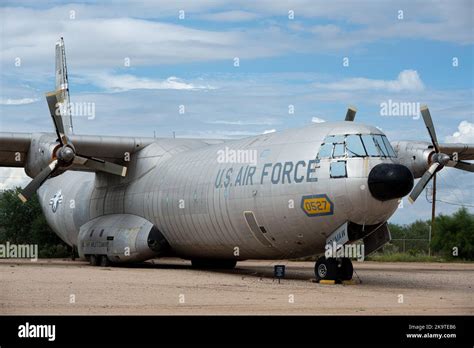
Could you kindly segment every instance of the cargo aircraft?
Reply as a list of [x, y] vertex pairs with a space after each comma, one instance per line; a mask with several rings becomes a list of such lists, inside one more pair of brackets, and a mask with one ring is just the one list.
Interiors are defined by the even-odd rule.
[[[238, 140], [226, 140], [77, 135], [73, 131], [64, 42], [62, 38], [56, 43], [56, 90], [45, 95], [55, 129], [55, 133], [0, 133], [0, 167], [23, 167], [32, 180], [18, 197], [25, 202], [36, 193], [48, 223], [63, 241], [77, 250], [80, 257], [89, 260], [91, 265], [103, 265], [138, 262], [170, 255], [190, 260], [193, 266], [200, 268], [234, 268], [238, 261], [248, 259], [285, 259], [324, 254], [331, 242], [341, 246], [354, 244], [363, 245], [365, 257], [391, 240], [387, 222], [399, 205], [400, 199], [409, 194], [408, 200], [414, 202], [436, 172], [447, 166], [472, 172], [474, 165], [465, 160], [474, 160], [474, 144], [439, 144], [428, 108], [424, 105], [420, 111], [432, 142], [390, 142], [380, 129], [354, 122], [356, 108], [349, 107], [344, 121], [312, 124], [302, 128], [254, 136]], [[318, 280], [347, 280], [353, 277], [352, 259], [343, 255], [338, 257], [320, 256], [315, 265], [315, 275]], [[415, 187], [415, 178], [421, 178]]]

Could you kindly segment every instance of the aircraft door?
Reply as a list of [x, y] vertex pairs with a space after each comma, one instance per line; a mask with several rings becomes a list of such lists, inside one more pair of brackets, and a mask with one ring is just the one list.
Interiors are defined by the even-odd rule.
[[267, 247], [271, 247], [273, 245], [272, 244], [267, 236], [266, 237], [267, 232], [264, 226], [260, 226], [258, 223], [254, 214], [252, 211], [244, 211], [244, 217], [250, 231], [255, 238], [263, 245]]

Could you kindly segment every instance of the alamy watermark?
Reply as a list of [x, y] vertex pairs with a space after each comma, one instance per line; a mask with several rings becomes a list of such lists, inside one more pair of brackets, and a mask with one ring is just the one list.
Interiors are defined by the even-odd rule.
[[32, 261], [38, 261], [38, 244], [12, 244], [7, 241], [6, 244], [0, 244], [0, 258], [20, 258], [29, 259]]
[[96, 114], [95, 113], [95, 102], [71, 102], [67, 103], [56, 103], [56, 116], [67, 115], [74, 117], [87, 117], [87, 119], [91, 120], [95, 119]]
[[241, 149], [237, 150], [231, 149], [226, 146], [225, 148], [217, 151], [217, 163], [237, 163], [257, 165], [257, 150], [251, 149], [243, 150]]
[[18, 330], [18, 338], [46, 338], [50, 341], [55, 341], [56, 326], [53, 324], [47, 325], [43, 325], [31, 324], [27, 321], [24, 325], [19, 325]]
[[345, 245], [338, 244], [334, 241], [325, 245], [325, 256], [328, 260], [328, 258], [347, 258], [356, 259], [363, 262], [365, 254], [365, 248], [364, 244], [343, 244]]
[[420, 102], [399, 102], [390, 99], [381, 103], [380, 104], [380, 116], [411, 116], [415, 120], [420, 118]]

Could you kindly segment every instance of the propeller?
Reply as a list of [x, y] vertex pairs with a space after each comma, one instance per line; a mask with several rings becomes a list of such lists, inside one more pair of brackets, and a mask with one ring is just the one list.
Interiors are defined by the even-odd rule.
[[354, 121], [357, 110], [357, 108], [353, 106], [349, 106], [349, 107], [346, 114], [345, 121]]
[[430, 165], [410, 194], [408, 200], [412, 203], [416, 200], [426, 186], [435, 175], [440, 170], [445, 166], [453, 167], [462, 170], [473, 172], [474, 170], [474, 165], [468, 162], [458, 160], [454, 160], [454, 157], [444, 153], [440, 152], [440, 149], [432, 119], [428, 107], [424, 104], [420, 109], [425, 125], [427, 129], [434, 148], [434, 152], [430, 157]]
[[54, 160], [37, 175], [34, 178], [22, 191], [22, 192], [17, 195], [24, 204], [32, 195], [34, 195], [37, 190], [46, 180], [58, 167], [58, 160]]
[[59, 144], [54, 153], [53, 158], [46, 168], [42, 169], [22, 191], [18, 196], [24, 203], [33, 196], [39, 187], [52, 175], [59, 170], [66, 170], [73, 164], [77, 166], [121, 176], [126, 177], [127, 167], [108, 162], [98, 158], [77, 154], [75, 149], [71, 141], [67, 136], [64, 130], [63, 120], [60, 106], [64, 99], [58, 100], [58, 95], [63, 95], [62, 91], [46, 92], [46, 98], [57, 136]]

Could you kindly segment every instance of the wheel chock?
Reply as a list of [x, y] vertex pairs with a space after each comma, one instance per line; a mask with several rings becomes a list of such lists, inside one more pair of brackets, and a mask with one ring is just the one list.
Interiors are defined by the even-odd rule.
[[321, 280], [320, 279], [319, 284], [332, 285], [336, 284], [336, 281], [334, 280]]
[[341, 283], [344, 285], [355, 285], [357, 284], [354, 280], [350, 279], [352, 280], [343, 280]]

